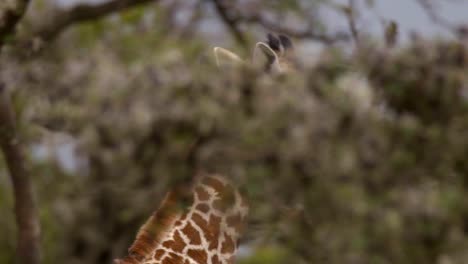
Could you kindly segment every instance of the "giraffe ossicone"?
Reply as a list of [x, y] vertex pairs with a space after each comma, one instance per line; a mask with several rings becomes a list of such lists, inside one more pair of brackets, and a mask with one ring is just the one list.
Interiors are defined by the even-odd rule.
[[125, 258], [113, 261], [117, 264], [233, 264], [238, 244], [238, 241], [244, 227], [248, 210], [248, 206], [245, 199], [235, 187], [224, 177], [217, 175], [206, 175], [199, 178], [191, 188], [175, 190], [169, 192], [159, 208], [140, 229], [134, 242], [129, 250], [129, 254]]
[[[245, 199], [235, 187], [225, 178], [219, 175], [204, 175], [190, 188], [177, 188], [169, 192], [159, 208], [140, 229], [126, 257], [113, 262], [117, 264], [233, 264], [239, 238], [245, 225], [248, 210], [248, 206]], [[286, 73], [298, 70], [298, 65], [291, 40], [283, 35], [267, 34], [267, 42], [259, 42], [255, 45], [251, 63], [270, 73]], [[220, 47], [215, 47], [214, 51], [216, 62], [219, 67], [226, 65], [243, 65], [250, 64], [233, 52]]]
[[213, 50], [217, 66], [221, 67], [225, 65], [247, 65], [251, 64], [255, 67], [260, 68], [266, 72], [271, 73], [278, 74], [294, 72], [300, 68], [291, 39], [283, 34], [276, 35], [268, 33], [266, 42], [258, 41], [254, 47], [251, 61], [244, 60], [237, 54], [227, 49], [219, 47], [215, 47]]

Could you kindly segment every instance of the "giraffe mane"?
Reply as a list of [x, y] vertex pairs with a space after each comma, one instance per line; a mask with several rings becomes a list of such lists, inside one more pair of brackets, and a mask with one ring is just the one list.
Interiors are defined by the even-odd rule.
[[140, 228], [133, 243], [128, 250], [128, 255], [122, 259], [118, 259], [113, 262], [116, 264], [136, 264], [141, 262], [153, 252], [171, 230], [175, 223], [183, 214], [186, 209], [184, 209], [184, 205], [180, 202], [188, 194], [185, 194], [181, 191], [172, 191], [167, 194], [162, 203], [160, 208], [154, 212]]
[[195, 183], [187, 183], [178, 186], [168, 193], [161, 205], [139, 230], [135, 240], [129, 249], [127, 256], [113, 262], [117, 264], [133, 264], [166, 263], [180, 264], [195, 263], [220, 263], [229, 264], [233, 263], [239, 237], [243, 230], [248, 209], [246, 201], [236, 188], [224, 177], [217, 175], [198, 175]]

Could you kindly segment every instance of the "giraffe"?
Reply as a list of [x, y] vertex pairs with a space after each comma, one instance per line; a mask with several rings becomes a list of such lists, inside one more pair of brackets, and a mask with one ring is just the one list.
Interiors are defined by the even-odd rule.
[[[248, 206], [244, 197], [232, 185], [226, 178], [219, 175], [207, 175], [199, 177], [193, 186], [187, 188], [185, 184], [178, 186], [168, 193], [160, 206], [140, 229], [126, 257], [114, 260], [114, 264], [233, 264], [239, 238], [243, 230], [248, 212]], [[268, 73], [281, 74], [297, 70], [298, 66], [291, 41], [286, 35], [267, 34], [267, 42], [259, 42], [255, 45], [252, 62], [257, 63]], [[247, 63], [232, 51], [219, 47], [214, 47], [216, 62], [219, 67], [223, 64], [245, 65]]]
[[215, 56], [217, 66], [220, 67], [227, 64], [244, 65], [251, 63], [258, 67], [262, 68], [265, 72], [275, 74], [281, 74], [294, 72], [300, 69], [299, 64], [295, 54], [294, 46], [290, 38], [282, 34], [276, 35], [268, 33], [266, 42], [257, 42], [254, 48], [251, 62], [247, 62], [235, 53], [224, 48], [219, 47], [215, 47], [213, 51]]
[[248, 211], [248, 206], [245, 199], [240, 193], [226, 178], [216, 174], [199, 176], [191, 188], [184, 186], [178, 186], [167, 194], [160, 207], [147, 221], [140, 229], [134, 242], [130, 248], [128, 256], [114, 261], [115, 264], [233, 264], [237, 248], [238, 240], [243, 229]]

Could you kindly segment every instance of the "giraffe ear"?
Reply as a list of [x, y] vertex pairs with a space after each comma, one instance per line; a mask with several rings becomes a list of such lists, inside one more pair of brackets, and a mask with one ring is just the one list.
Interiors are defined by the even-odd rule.
[[281, 39], [270, 33], [268, 33], [267, 36], [267, 42], [268, 46], [274, 50], [275, 51], [279, 51], [281, 47]]
[[219, 47], [215, 47], [213, 50], [215, 56], [217, 67], [221, 67], [224, 65], [239, 65], [244, 64], [244, 61], [236, 54], [235, 53], [223, 48]]
[[282, 47], [285, 51], [292, 50], [293, 48], [293, 44], [291, 40], [288, 36], [281, 34], [278, 37]]
[[253, 56], [253, 64], [263, 68], [265, 71], [269, 72], [271, 71], [276, 72], [280, 72], [281, 68], [279, 64], [278, 57], [277, 53], [266, 43], [262, 42], [258, 42], [255, 46]]

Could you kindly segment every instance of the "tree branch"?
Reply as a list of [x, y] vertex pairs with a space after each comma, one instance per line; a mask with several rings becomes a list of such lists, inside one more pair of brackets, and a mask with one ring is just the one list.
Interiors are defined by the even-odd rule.
[[43, 40], [50, 40], [54, 38], [65, 29], [71, 25], [85, 21], [97, 19], [112, 13], [121, 11], [128, 8], [158, 0], [111, 0], [98, 4], [79, 4], [68, 10], [62, 11], [57, 13], [52, 21], [36, 30], [34, 37], [38, 37]]
[[40, 234], [40, 226], [29, 172], [26, 166], [23, 152], [16, 128], [14, 111], [8, 94], [3, 84], [0, 82], [0, 146], [3, 152], [13, 184], [15, 200], [15, 208], [16, 220], [18, 231], [17, 257], [20, 264], [40, 264], [40, 244], [39, 240]]
[[78, 23], [97, 19], [115, 12], [122, 11], [129, 8], [148, 3], [159, 1], [157, 0], [112, 0], [96, 4], [87, 4], [85, 3], [79, 4], [69, 9], [63, 10], [48, 11], [52, 13], [44, 15], [52, 18], [46, 22], [32, 29], [30, 33], [24, 36], [20, 36], [15, 39], [15, 49], [20, 56], [30, 56], [38, 53], [47, 41], [51, 41], [55, 38], [68, 27]]
[[261, 26], [268, 30], [279, 33], [285, 34], [295, 38], [306, 39], [311, 39], [322, 42], [326, 44], [330, 44], [342, 41], [347, 41], [350, 39], [350, 35], [346, 32], [337, 32], [333, 34], [320, 33], [315, 30], [315, 28], [309, 27], [305, 29], [301, 30], [289, 28], [281, 25], [281, 21], [278, 23], [270, 20], [263, 16], [261, 12], [257, 12], [247, 15], [240, 12], [235, 12], [236, 8], [228, 8], [221, 2], [224, 0], [211, 0], [213, 3], [219, 15], [223, 21], [230, 30], [237, 42], [244, 46], [246, 45], [245, 37], [239, 29], [239, 27], [242, 23], [249, 24], [256, 24]]
[[[27, 170], [22, 149], [17, 135], [14, 111], [9, 97], [3, 83], [0, 82], [0, 145], [6, 161], [14, 189], [15, 203], [15, 213], [18, 232], [17, 243], [17, 253], [18, 263], [23, 264], [40, 264], [40, 225], [28, 170]], [[23, 16], [29, 3], [29, 0], [19, 0], [14, 3], [14, 8], [2, 10], [0, 14], [0, 50], [8, 38], [13, 35], [17, 24]]]
[[[345, 42], [350, 40], [350, 35], [348, 32], [340, 31], [331, 34], [319, 32], [316, 31], [317, 27], [313, 27], [313, 23], [308, 22], [306, 27], [300, 29], [287, 27], [283, 25], [282, 21], [273, 21], [265, 16], [264, 16], [262, 12], [254, 12], [250, 14], [244, 14], [240, 12], [236, 12], [229, 15], [230, 16], [231, 23], [239, 25], [243, 23], [248, 24], [254, 24], [259, 25], [270, 31], [278, 33], [282, 33], [294, 38], [303, 39], [309, 39], [321, 42], [325, 44], [330, 44], [338, 42]], [[230, 8], [234, 11], [236, 9]], [[217, 0], [211, 0], [215, 2]]]
[[4, 45], [6, 41], [14, 32], [17, 23], [22, 17], [25, 12], [30, 0], [19, 0], [14, 3], [14, 8], [7, 8], [4, 10], [0, 10], [0, 49]]
[[356, 15], [357, 11], [356, 4], [355, 0], [350, 0], [348, 1], [348, 5], [349, 6], [345, 7], [344, 12], [347, 19], [349, 29], [351, 33], [352, 38], [355, 43], [356, 46], [359, 46], [360, 38], [359, 31], [356, 24]]
[[238, 16], [238, 20], [248, 23], [252, 23], [261, 25], [265, 28], [274, 32], [283, 33], [292, 37], [302, 39], [310, 39], [318, 41], [327, 44], [331, 44], [336, 42], [349, 41], [350, 37], [347, 32], [336, 32], [333, 34], [320, 33], [310, 27], [302, 30], [289, 28], [282, 26], [265, 18], [259, 14], [252, 16]]
[[223, 6], [222, 0], [212, 0], [213, 3], [220, 17], [224, 23], [229, 29], [234, 37], [235, 37], [236, 41], [240, 44], [245, 48], [247, 47], [247, 41], [241, 31], [239, 30], [238, 25], [238, 19], [233, 18], [229, 13], [228, 10], [224, 4]]

